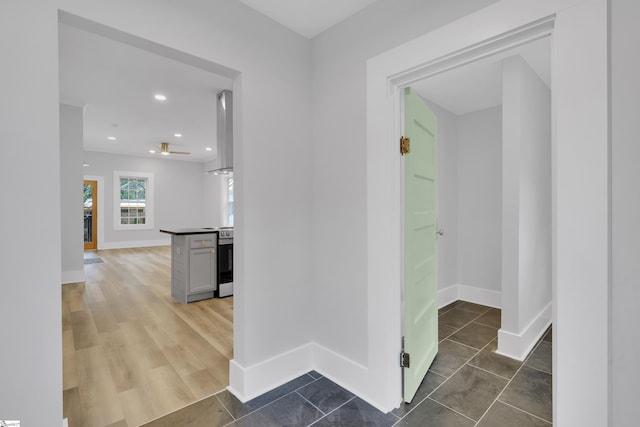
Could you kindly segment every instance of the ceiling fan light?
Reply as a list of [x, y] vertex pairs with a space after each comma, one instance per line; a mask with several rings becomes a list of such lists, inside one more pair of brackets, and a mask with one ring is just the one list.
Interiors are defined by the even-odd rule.
[[163, 151], [159, 154], [164, 155], [168, 155], [171, 154], [167, 151]]

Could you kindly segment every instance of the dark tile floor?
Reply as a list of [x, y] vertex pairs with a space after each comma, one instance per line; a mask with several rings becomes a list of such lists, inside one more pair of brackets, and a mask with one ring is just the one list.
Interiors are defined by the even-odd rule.
[[351, 393], [314, 371], [310, 372], [244, 404], [226, 390], [145, 425], [147, 427], [182, 426], [186, 427], [237, 426], [265, 427], [274, 426], [354, 426], [464, 426], [497, 427], [511, 426], [526, 427], [550, 426], [552, 419], [552, 397], [551, 330], [539, 341], [523, 363], [494, 353], [497, 346], [497, 331], [500, 326], [500, 310], [467, 302], [457, 301], [439, 310], [439, 352], [411, 404], [404, 404], [387, 414], [382, 413]]

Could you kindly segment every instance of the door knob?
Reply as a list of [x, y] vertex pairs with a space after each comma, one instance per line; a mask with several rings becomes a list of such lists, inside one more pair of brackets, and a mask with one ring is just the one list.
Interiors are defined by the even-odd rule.
[[442, 229], [440, 229], [436, 232], [437, 236], [443, 236], [444, 234], [444, 230]]

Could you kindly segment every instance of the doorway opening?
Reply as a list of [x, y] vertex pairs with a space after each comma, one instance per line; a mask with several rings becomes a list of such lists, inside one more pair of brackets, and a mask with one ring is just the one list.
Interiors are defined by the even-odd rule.
[[[496, 308], [491, 325], [469, 325], [468, 330], [482, 328], [486, 336], [482, 342], [474, 339], [473, 346], [491, 346], [498, 353], [520, 360], [524, 359], [547, 331], [551, 321], [552, 282], [551, 271], [552, 186], [551, 181], [551, 42], [546, 25], [534, 39], [457, 65], [411, 84], [412, 89], [438, 118], [438, 231], [448, 231], [438, 242], [438, 308], [460, 301]], [[446, 339], [459, 320], [452, 311], [448, 315], [453, 323], [440, 328], [440, 338]], [[513, 340], [511, 336], [521, 334], [524, 328], [518, 321], [523, 318], [532, 323], [526, 331], [525, 339]], [[471, 344], [463, 339], [465, 330], [454, 335], [466, 345]], [[401, 317], [406, 320], [406, 303]], [[535, 271], [526, 269], [535, 263]], [[471, 311], [477, 307], [467, 305]]]
[[[552, 170], [553, 224], [552, 319], [559, 327], [553, 329], [553, 341], [563, 340], [562, 352], [555, 346], [553, 350], [553, 364], [563, 375], [553, 377], [554, 419], [577, 419], [575, 414], [589, 402], [589, 414], [606, 425], [606, 391], [595, 394], [575, 387], [586, 370], [598, 367], [598, 375], [591, 380], [606, 389], [608, 350], [605, 345], [587, 360], [576, 361], [575, 354], [588, 354], [594, 337], [579, 333], [588, 325], [598, 330], [598, 339], [606, 342], [607, 307], [608, 237], [608, 208], [607, 103], [607, 34], [606, 1], [584, 1], [568, 3], [542, 2], [525, 9], [505, 1], [421, 37], [368, 61], [367, 121], [368, 219], [369, 293], [375, 296], [369, 305], [370, 311], [390, 313], [379, 321], [372, 320], [368, 337], [378, 354], [384, 348], [386, 356], [369, 353], [370, 360], [389, 391], [378, 398], [391, 406], [400, 400], [400, 374], [393, 375], [400, 334], [400, 291], [389, 289], [388, 285], [400, 277], [400, 251], [398, 203], [388, 203], [400, 200], [398, 180], [399, 161], [390, 154], [396, 150], [396, 140], [390, 137], [401, 134], [397, 116], [400, 89], [422, 79], [440, 73], [458, 63], [509, 47], [537, 38], [547, 25], [546, 35], [553, 35], [553, 96], [553, 159]], [[374, 234], [375, 229], [393, 224], [388, 235]], [[571, 303], [577, 295], [585, 300], [578, 308]], [[584, 229], [593, 229], [595, 223], [600, 233], [585, 234]], [[586, 284], [594, 291], [584, 295]], [[586, 130], [583, 123], [591, 124]]]
[[[81, 153], [73, 153], [86, 163], [84, 179], [95, 181], [86, 187], [85, 206], [86, 240], [91, 240], [101, 262], [85, 265], [87, 281], [63, 286], [63, 377], [65, 417], [78, 424], [118, 423], [124, 418], [129, 425], [139, 425], [228, 387], [229, 362], [233, 357], [233, 297], [216, 299], [189, 304], [177, 304], [171, 297], [171, 250], [166, 246], [153, 245], [161, 239], [152, 240], [158, 229], [172, 221], [187, 221], [214, 213], [221, 218], [221, 206], [205, 207], [199, 215], [191, 214], [188, 201], [197, 199], [199, 207], [205, 196], [196, 190], [215, 192], [206, 200], [221, 199], [221, 185], [217, 176], [205, 174], [215, 146], [216, 89], [238, 89], [235, 93], [239, 97], [238, 72], [65, 12], [59, 12], [59, 28], [66, 36], [60, 38], [61, 66], [61, 102], [82, 108], [83, 121], [86, 131], [88, 117], [102, 107], [73, 90], [74, 79], [63, 73], [64, 60], [82, 55], [82, 48], [96, 40], [103, 48], [95, 50], [108, 65], [102, 67], [102, 75], [77, 70], [85, 78], [99, 81], [98, 89], [108, 87], [106, 77], [117, 70], [142, 74], [142, 80], [149, 80], [162, 73], [158, 67], [143, 73], [139, 63], [119, 58], [107, 58], [107, 52], [120, 48], [160, 62], [189, 70], [174, 87], [210, 83], [209, 90], [201, 89], [201, 98], [211, 98], [211, 108], [192, 120], [213, 123], [211, 143], [201, 147], [202, 158], [189, 162], [187, 156], [195, 157], [199, 154], [193, 149], [156, 156], [148, 151], [160, 144], [160, 136], [151, 140], [139, 133], [125, 137], [126, 130], [146, 128], [157, 129], [172, 116], [160, 117], [159, 123], [151, 124], [131, 110], [131, 102], [115, 107], [109, 112], [121, 118], [105, 121], [103, 139], [115, 147], [115, 153], [84, 146]], [[124, 212], [115, 178], [116, 171], [131, 170], [153, 173], [155, 181], [155, 229], [117, 230], [114, 224]], [[194, 124], [185, 120], [184, 126], [171, 131], [172, 146], [206, 138], [197, 138]], [[138, 153], [116, 149], [134, 146], [138, 140], [145, 140], [147, 145]], [[198, 104], [192, 92], [182, 96], [192, 102], [180, 109], [186, 110]], [[220, 218], [216, 224], [196, 222], [193, 227], [223, 225]], [[168, 95], [168, 102], [180, 97], [178, 88]], [[159, 103], [152, 92], [138, 96]], [[96, 135], [85, 132], [83, 143]], [[182, 154], [178, 161], [166, 159], [175, 154]], [[130, 215], [133, 207], [129, 202], [126, 213]], [[162, 104], [152, 104], [162, 113]], [[134, 93], [139, 86], [133, 85], [128, 87]], [[180, 198], [189, 193], [192, 199]], [[117, 84], [127, 85], [122, 79]]]
[[84, 242], [84, 250], [95, 250], [98, 246], [98, 234], [97, 230], [98, 214], [98, 185], [97, 181], [91, 180], [83, 180], [83, 220]]

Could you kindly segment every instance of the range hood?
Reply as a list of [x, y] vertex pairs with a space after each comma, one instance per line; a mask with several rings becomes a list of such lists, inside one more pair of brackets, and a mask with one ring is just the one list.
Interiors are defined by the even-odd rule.
[[214, 174], [229, 174], [233, 172], [233, 95], [231, 91], [227, 90], [223, 90], [217, 94], [217, 168], [207, 171], [207, 173]]

